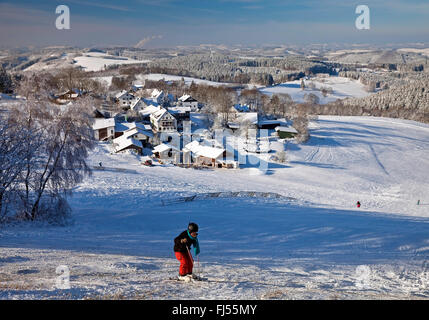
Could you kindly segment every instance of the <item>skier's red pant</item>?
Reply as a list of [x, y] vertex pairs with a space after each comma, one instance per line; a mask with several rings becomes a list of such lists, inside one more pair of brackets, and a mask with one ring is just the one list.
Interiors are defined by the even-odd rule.
[[180, 262], [180, 267], [179, 274], [182, 276], [189, 274], [192, 274], [193, 266], [193, 262], [189, 252], [185, 253], [177, 252], [175, 252], [176, 257]]

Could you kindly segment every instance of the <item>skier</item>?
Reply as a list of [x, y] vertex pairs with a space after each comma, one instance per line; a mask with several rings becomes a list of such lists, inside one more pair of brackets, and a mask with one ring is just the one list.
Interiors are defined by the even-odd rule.
[[357, 203], [357, 207], [360, 208], [361, 204], [359, 200]]
[[174, 240], [174, 250], [176, 258], [180, 261], [179, 280], [187, 281], [195, 280], [199, 278], [192, 273], [193, 267], [193, 259], [189, 249], [190, 249], [191, 245], [194, 247], [194, 251], [195, 255], [199, 255], [200, 251], [199, 243], [197, 238], [198, 234], [198, 225], [192, 222], [188, 224], [188, 229], [184, 231], [178, 236]]

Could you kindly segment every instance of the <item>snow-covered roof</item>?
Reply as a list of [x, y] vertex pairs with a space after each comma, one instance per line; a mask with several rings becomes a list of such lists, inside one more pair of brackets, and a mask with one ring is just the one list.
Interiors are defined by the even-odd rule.
[[189, 95], [187, 94], [186, 94], [184, 95], [178, 99], [179, 101], [184, 102], [194, 102], [198, 100], [196, 100]]
[[125, 95], [132, 95], [130, 94], [125, 90], [123, 90], [114, 96], [118, 99]]
[[211, 147], [199, 145], [198, 141], [193, 141], [185, 146], [184, 151], [190, 151], [198, 156], [201, 156], [206, 157], [212, 159], [216, 159], [223, 155], [226, 149]]
[[147, 131], [152, 131], [152, 128], [150, 124], [136, 123], [135, 122], [135, 126], [140, 129]]
[[115, 126], [115, 131], [118, 132], [123, 132], [130, 129], [135, 126], [135, 123], [131, 123], [125, 122], [121, 123], [117, 122]]
[[260, 120], [259, 123], [261, 125], [279, 124], [281, 124], [282, 121], [278, 120]]
[[154, 89], [152, 92], [151, 97], [156, 99], [157, 98], [164, 94], [164, 93], [161, 89], [161, 91], [157, 89]]
[[143, 109], [139, 111], [140, 114], [144, 116], [150, 115], [160, 110], [162, 108], [158, 106], [149, 105], [143, 108]]
[[143, 148], [142, 142], [138, 140], [124, 135], [117, 138], [113, 139], [113, 143], [118, 145], [116, 147], [115, 145], [116, 151], [120, 151], [124, 149], [133, 145], [140, 148]]
[[136, 89], [140, 89], [144, 87], [144, 84], [134, 84], [132, 87]]
[[240, 127], [240, 125], [236, 123], [230, 122], [228, 122], [228, 127], [232, 129], [239, 129]]
[[177, 106], [175, 107], [171, 107], [167, 110], [170, 112], [175, 113], [182, 113], [191, 112], [191, 107], [187, 107]]
[[237, 123], [249, 122], [253, 124], [257, 124], [258, 122], [258, 113], [256, 112], [248, 112], [240, 114], [239, 114], [235, 120], [233, 121]]
[[176, 147], [172, 146], [171, 145], [162, 143], [163, 144], [157, 145], [158, 146], [154, 147], [153, 152], [154, 153], [158, 152], [161, 153], [171, 150], [179, 151]]
[[139, 127], [135, 126], [135, 127], [129, 129], [123, 133], [123, 136], [129, 137], [132, 136], [136, 134], [140, 134], [144, 135], [148, 137], [153, 137], [153, 132], [148, 130], [143, 129]]
[[164, 108], [162, 108], [157, 111], [153, 113], [152, 114], [153, 117], [157, 120], [161, 118], [164, 114], [168, 113], [168, 111]]
[[111, 127], [115, 127], [115, 119], [113, 118], [104, 119], [102, 118], [95, 118], [92, 126], [93, 130], [97, 130]]
[[134, 109], [135, 106], [141, 103], [141, 104], [145, 105], [145, 103], [144, 99], [143, 99], [139, 97], [134, 100], [132, 102], [130, 106], [131, 109]]
[[286, 126], [277, 126], [275, 129], [275, 131], [287, 132], [294, 133], [298, 133], [296, 129], [292, 127]]

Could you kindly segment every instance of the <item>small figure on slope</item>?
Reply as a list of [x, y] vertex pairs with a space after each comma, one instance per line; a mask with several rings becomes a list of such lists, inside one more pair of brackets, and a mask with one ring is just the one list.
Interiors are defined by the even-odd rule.
[[360, 201], [357, 201], [357, 208], [360, 208], [361, 204]]
[[197, 238], [198, 234], [198, 225], [194, 223], [189, 223], [188, 229], [184, 231], [178, 236], [174, 240], [174, 250], [176, 258], [180, 261], [179, 278], [181, 280], [188, 282], [194, 279], [198, 279], [198, 277], [192, 274], [193, 268], [193, 259], [190, 251], [190, 247], [193, 246], [195, 255], [199, 255], [200, 251], [199, 243]]

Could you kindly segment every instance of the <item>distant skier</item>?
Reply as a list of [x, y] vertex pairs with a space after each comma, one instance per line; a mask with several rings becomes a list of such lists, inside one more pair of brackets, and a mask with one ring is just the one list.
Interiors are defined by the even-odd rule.
[[102, 162], [99, 162], [99, 166], [102, 167]]
[[360, 208], [361, 204], [360, 201], [357, 201], [357, 208]]
[[199, 243], [197, 238], [198, 234], [198, 225], [192, 222], [188, 224], [188, 229], [184, 231], [178, 236], [174, 240], [174, 250], [176, 258], [180, 261], [179, 280], [187, 281], [191, 281], [193, 279], [198, 279], [198, 277], [192, 274], [193, 268], [193, 259], [190, 250], [191, 245], [193, 246], [195, 255], [199, 255], [200, 251]]

